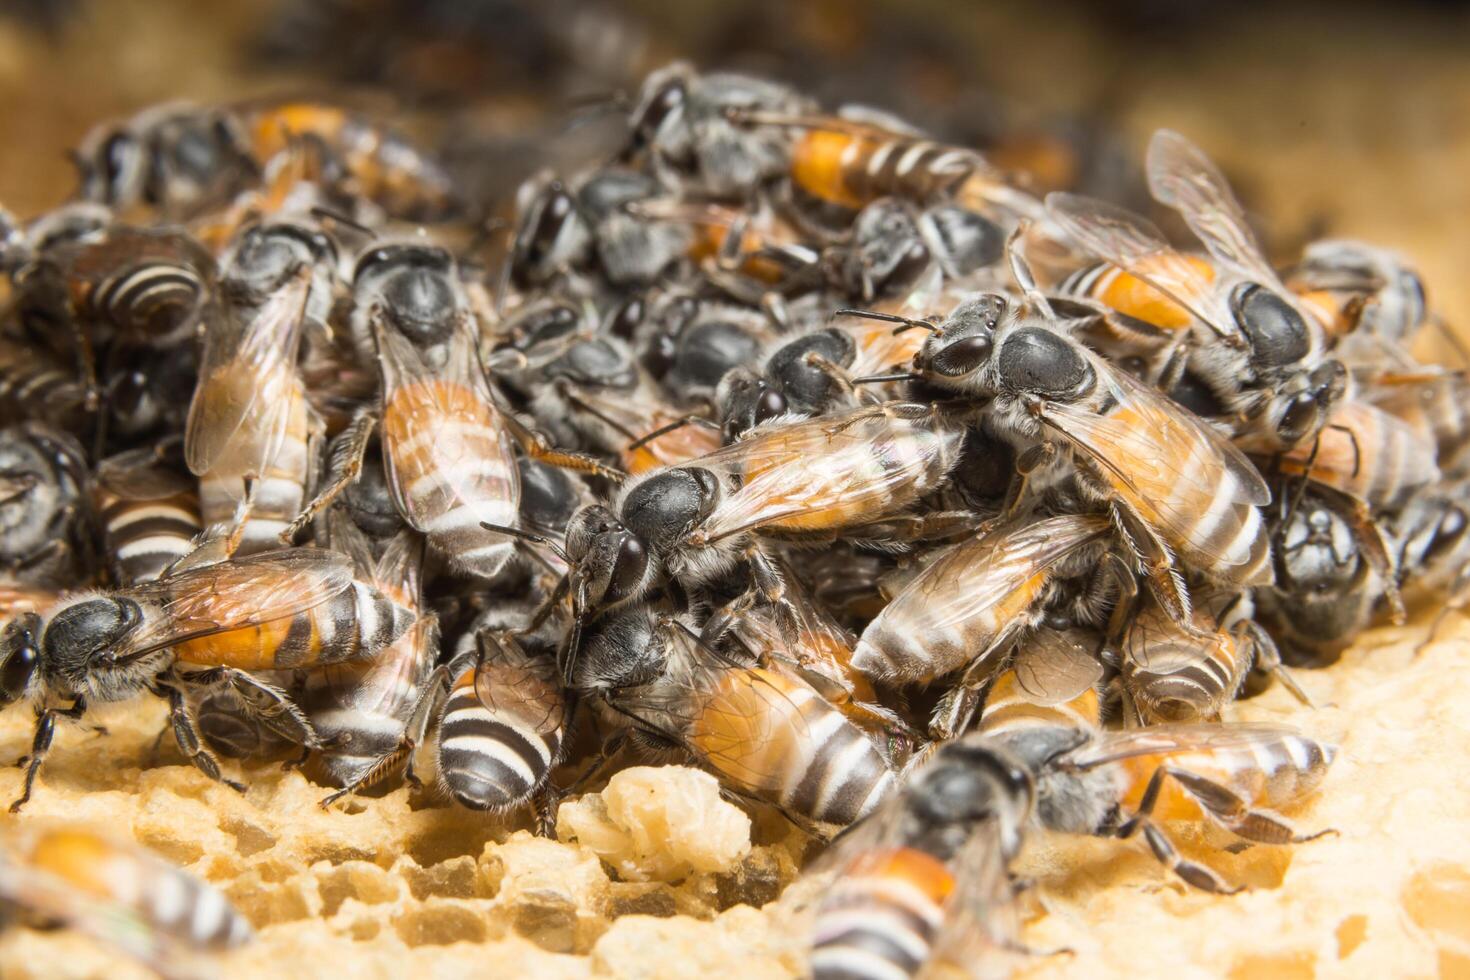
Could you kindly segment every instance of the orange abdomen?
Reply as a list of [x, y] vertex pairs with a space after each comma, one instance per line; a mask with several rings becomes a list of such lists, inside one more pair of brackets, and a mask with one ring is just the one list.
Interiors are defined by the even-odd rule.
[[843, 133], [821, 130], [809, 130], [798, 139], [792, 151], [791, 178], [796, 185], [808, 194], [821, 200], [853, 209], [862, 208], [868, 201], [850, 186], [847, 175], [872, 153], [876, 145], [873, 141]]
[[[1095, 293], [1097, 300], [1125, 315], [1166, 330], [1179, 330], [1189, 327], [1194, 320], [1190, 312], [1169, 297], [1141, 279], [1118, 269], [1114, 274], [1104, 278]], [[1206, 280], [1214, 281], [1214, 268], [1205, 260], [1192, 256], [1174, 256], [1170, 257], [1171, 261], [1184, 261], [1195, 267]], [[1148, 259], [1140, 262], [1141, 271], [1147, 272]]]

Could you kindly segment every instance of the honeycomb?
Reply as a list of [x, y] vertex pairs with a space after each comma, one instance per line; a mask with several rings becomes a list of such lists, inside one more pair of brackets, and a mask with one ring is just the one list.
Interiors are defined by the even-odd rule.
[[[130, 836], [219, 886], [258, 929], [257, 941], [218, 963], [221, 976], [352, 980], [409, 976], [577, 978], [785, 977], [800, 969], [791, 915], [778, 896], [796, 874], [806, 843], [771, 811], [746, 812], [721, 798], [712, 777], [675, 766], [624, 769], [599, 792], [562, 802], [555, 840], [535, 837], [523, 817], [497, 818], [446, 806], [402, 788], [325, 811], [316, 805], [325, 790], [274, 764], [249, 765], [245, 796], [208, 781], [158, 735], [166, 722], [160, 705], [143, 703], [109, 721], [106, 735], [72, 725], [61, 730], [34, 798], [20, 818], [65, 817]], [[1200, 976], [1308, 978], [1318, 976], [1470, 976], [1470, 837], [1460, 832], [1470, 798], [1470, 623], [1456, 617], [1420, 652], [1428, 624], [1373, 630], [1334, 667], [1301, 675], [1316, 708], [1304, 710], [1279, 688], [1230, 708], [1234, 720], [1288, 722], [1343, 748], [1318, 801], [1292, 816], [1302, 830], [1333, 828], [1338, 834], [1293, 847], [1254, 846], [1230, 854], [1228, 838], [1189, 824], [1169, 828], [1185, 853], [1202, 858], [1248, 891], [1224, 898], [1193, 892], [1165, 875], [1141, 843], [1044, 836], [1023, 857], [1017, 871], [1035, 885], [1024, 894], [1024, 943], [1038, 952], [1021, 965], [1026, 977]], [[13, 929], [0, 938], [0, 975], [9, 980], [129, 980], [149, 974], [75, 934]], [[17, 758], [29, 747], [30, 717], [17, 707], [0, 719], [0, 759]], [[0, 770], [0, 801], [19, 794], [20, 770]]]

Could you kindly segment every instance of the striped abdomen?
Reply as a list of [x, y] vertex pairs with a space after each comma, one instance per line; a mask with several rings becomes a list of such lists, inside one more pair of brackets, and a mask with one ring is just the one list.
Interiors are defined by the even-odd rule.
[[481, 521], [508, 527], [517, 524], [520, 495], [519, 475], [509, 439], [494, 408], [474, 388], [446, 381], [408, 383], [390, 393], [383, 411], [383, 438], [392, 487], [407, 523], [426, 535], [430, 544], [457, 566], [473, 574], [491, 577], [508, 561], [515, 548], [510, 537], [481, 527]]
[[401, 637], [415, 621], [415, 614], [364, 583], [354, 582], [349, 588], [318, 605], [296, 615], [245, 628], [203, 636], [173, 646], [178, 660], [205, 667], [220, 666], [249, 670], [296, 669], [371, 657]]
[[199, 514], [199, 502], [196, 494], [184, 492], [154, 499], [129, 499], [108, 492], [105, 487], [98, 487], [97, 497], [111, 574], [119, 585], [128, 585], [156, 580], [172, 564], [192, 551], [194, 539], [202, 529]]
[[1070, 700], [1043, 705], [1023, 691], [1015, 671], [1011, 669], [1004, 672], [994, 681], [986, 697], [979, 724], [980, 731], [1001, 738], [1032, 728], [1056, 728], [1094, 730], [1101, 725], [1101, 709], [1097, 691], [1091, 686]]
[[205, 298], [206, 286], [196, 271], [188, 264], [164, 259], [146, 259], [105, 278], [87, 293], [85, 310], [109, 323], [134, 340], [160, 347], [170, 346], [187, 338], [194, 328], [200, 308]]
[[[1066, 277], [1057, 289], [1062, 294], [1096, 301], [1125, 316], [1142, 324], [1171, 333], [1189, 328], [1194, 322], [1194, 317], [1185, 307], [1136, 276], [1108, 263], [1100, 263], [1080, 269]], [[1183, 262], [1194, 267], [1202, 281], [1214, 280], [1214, 269], [1206, 260], [1192, 256], [1172, 254], [1166, 258], [1171, 265]], [[1136, 270], [1146, 275], [1149, 264], [1149, 258], [1140, 259]]]
[[699, 700], [682, 733], [690, 749], [732, 787], [814, 821], [845, 826], [870, 813], [895, 788], [895, 776], [871, 740], [810, 687], [773, 671], [756, 668], [720, 670], [711, 676], [704, 691], [692, 695]]
[[903, 847], [864, 855], [847, 867], [819, 906], [813, 928], [812, 973], [814, 980], [889, 980], [916, 975], [930, 958], [935, 939], [945, 922], [944, 907], [957, 883], [944, 863], [924, 851]]
[[817, 199], [856, 210], [881, 197], [897, 196], [915, 200], [929, 200], [950, 193], [976, 171], [983, 168], [983, 162], [974, 152], [904, 135], [882, 138], [832, 130], [807, 130], [792, 149], [791, 178], [801, 190]]
[[1365, 387], [1364, 397], [1373, 404], [1408, 424], [1423, 438], [1432, 440], [1437, 448], [1437, 461], [1442, 471], [1459, 474], [1465, 467], [1466, 446], [1470, 446], [1470, 381], [1462, 372], [1446, 371], [1393, 383]]
[[332, 664], [306, 674], [297, 702], [313, 725], [322, 743], [332, 747], [319, 753], [320, 771], [332, 785], [346, 785], [401, 747], [411, 712], [417, 703], [438, 651], [424, 638], [422, 620], [370, 660]]
[[282, 397], [290, 399], [284, 434], [276, 451], [259, 466], [260, 472], [252, 472], [265, 453], [266, 434], [250, 427], [248, 420], [239, 433], [242, 445], [228, 449], [220, 463], [200, 477], [200, 513], [206, 525], [232, 523], [245, 491], [245, 476], [255, 477], [254, 497], [236, 553], [241, 556], [281, 548], [280, 535], [302, 510], [305, 502], [305, 488], [311, 472], [310, 443], [312, 425], [309, 405], [300, 381], [293, 376]]
[[67, 370], [58, 366], [41, 350], [0, 341], [0, 416], [8, 420], [31, 418], [50, 422], [70, 431], [80, 428], [85, 417], [86, 389], [77, 377], [75, 369]]
[[[1305, 799], [1319, 787], [1336, 755], [1336, 748], [1299, 734], [1284, 732], [1277, 738], [1240, 745], [1149, 754], [1121, 760], [1118, 765], [1126, 775], [1127, 783], [1122, 802], [1126, 811], [1136, 808], [1153, 773], [1162, 765], [1185, 770], [1226, 788], [1240, 797], [1249, 808], [1285, 809]], [[1162, 820], [1190, 820], [1202, 817], [1198, 803], [1174, 781], [1165, 779], [1155, 815]]]
[[[1312, 480], [1354, 496], [1376, 510], [1395, 510], [1416, 493], [1439, 478], [1436, 442], [1432, 436], [1381, 409], [1359, 401], [1340, 402], [1316, 439], [1315, 451], [1312, 443], [1301, 444], [1279, 458], [1282, 471], [1296, 476], [1305, 472]], [[1312, 462], [1310, 469], [1305, 466], [1309, 457]]]
[[145, 851], [122, 847], [98, 836], [82, 830], [55, 829], [39, 832], [31, 842], [23, 861], [26, 867], [53, 877], [78, 892], [134, 910], [153, 928], [196, 949], [221, 950], [239, 946], [252, 937], [250, 926], [217, 889]]
[[455, 680], [438, 729], [438, 759], [441, 781], [456, 801], [471, 809], [501, 811], [525, 801], [545, 782], [562, 751], [564, 710], [559, 691], [553, 692], [553, 704], [547, 705], [545, 690], [518, 690], [511, 685], [528, 682], [533, 689], [545, 685], [549, 679], [512, 667], [503, 675], [493, 662], [480, 667], [480, 687], [506, 695], [490, 706], [477, 693], [477, 668], [471, 664]]
[[1155, 605], [1139, 614], [1125, 639], [1122, 675], [1125, 686], [1141, 716], [1148, 722], [1176, 722], [1213, 718], [1237, 693], [1252, 661], [1231, 635], [1218, 630], [1202, 615], [1196, 615], [1195, 626], [1211, 633], [1201, 637], [1183, 630]]

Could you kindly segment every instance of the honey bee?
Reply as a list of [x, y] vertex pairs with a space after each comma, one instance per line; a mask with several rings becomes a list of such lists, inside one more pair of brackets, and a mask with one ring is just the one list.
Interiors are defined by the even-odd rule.
[[395, 604], [418, 617], [403, 635], [370, 658], [330, 664], [304, 674], [296, 700], [324, 747], [314, 755], [314, 775], [347, 794], [385, 778], [407, 753], [400, 752], [414, 711], [424, 693], [439, 650], [436, 618], [426, 613], [421, 590], [422, 539], [405, 530], [388, 542], [381, 557], [374, 559], [371, 544], [346, 515], [335, 510], [328, 515], [328, 544], [351, 558], [360, 581], [366, 581]]
[[937, 712], [930, 728], [937, 738], [952, 738], [965, 728], [974, 695], [1000, 668], [1017, 633], [1039, 622], [1051, 582], [1063, 562], [1109, 535], [1109, 520], [1100, 516], [1066, 516], [1006, 524], [951, 547], [925, 568], [867, 625], [852, 655], [852, 666], [868, 677], [891, 684], [927, 684], [940, 677], [960, 672], [959, 683]]
[[[912, 364], [916, 376], [938, 389], [981, 402], [986, 428], [1018, 449], [1019, 491], [1042, 488], [1073, 477], [1080, 492], [1109, 505], [1127, 539], [1142, 559], [1151, 589], [1177, 621], [1188, 623], [1190, 601], [1174, 561], [1226, 585], [1259, 584], [1270, 579], [1269, 538], [1258, 507], [1271, 499], [1268, 487], [1250, 461], [1215, 429], [1146, 385], [1086, 350], [1051, 317], [1031, 315], [1000, 294], [986, 294], [960, 305], [939, 326], [914, 320], [931, 332]], [[1029, 271], [1012, 253], [1017, 279], [1031, 284]], [[1045, 299], [1028, 289], [1030, 303], [1046, 311]]]
[[25, 422], [0, 430], [0, 582], [46, 589], [64, 588], [83, 578], [90, 560], [87, 495], [89, 481], [85, 453], [73, 437], [42, 422]]
[[297, 365], [303, 331], [326, 324], [336, 283], [337, 250], [330, 238], [307, 223], [284, 220], [248, 226], [237, 238], [220, 280], [221, 308], [208, 327], [200, 373], [185, 427], [185, 456], [190, 470], [200, 477], [201, 514], [206, 525], [229, 522], [243, 505], [246, 518], [240, 546], [243, 553], [279, 547], [288, 524], [301, 510], [321, 428], [308, 403]]
[[1353, 346], [1353, 337], [1368, 338], [1375, 342], [1363, 355], [1400, 353], [1430, 317], [1423, 282], [1415, 268], [1402, 255], [1358, 241], [1333, 239], [1313, 242], [1305, 249], [1300, 263], [1287, 274], [1286, 283], [1300, 298], [1301, 304], [1318, 318], [1340, 349]]
[[685, 751], [735, 793], [776, 806], [802, 826], [817, 824], [846, 826], [872, 812], [896, 786], [894, 773], [874, 742], [807, 683], [777, 666], [761, 667], [721, 654], [678, 619], [655, 615], [648, 606], [635, 606], [599, 620], [580, 636], [583, 647], [573, 687], [581, 694], [598, 696], [648, 744]]
[[973, 283], [979, 272], [996, 266], [1004, 256], [1006, 233], [1001, 225], [980, 213], [955, 204], [939, 204], [921, 211], [899, 198], [881, 198], [865, 206], [855, 217], [847, 243], [829, 252], [828, 259], [834, 261], [836, 282], [851, 299], [868, 305], [885, 298], [910, 298], [916, 293], [924, 296], [937, 290], [937, 284], [920, 285], [926, 274], [939, 276], [951, 283]]
[[0, 837], [0, 906], [19, 913], [22, 920], [74, 929], [142, 963], [170, 980], [196, 976], [203, 956], [236, 948], [252, 940], [251, 926], [214, 887], [135, 844], [119, 840], [79, 825], [60, 824], [19, 826], [11, 824]]
[[1450, 614], [1464, 609], [1470, 601], [1470, 513], [1465, 504], [1466, 483], [1461, 480], [1415, 500], [1398, 519], [1396, 533], [1399, 569], [1404, 576], [1406, 585], [1412, 583], [1418, 596], [1430, 598], [1440, 607], [1428, 635], [1418, 649], [1423, 650], [1436, 639], [1443, 623]]
[[[390, 487], [399, 513], [455, 568], [482, 578], [493, 577], [511, 559], [516, 539], [506, 532], [517, 520], [521, 488], [513, 448], [516, 444], [537, 460], [614, 478], [621, 475], [588, 457], [555, 450], [548, 441], [498, 405], [479, 359], [477, 320], [450, 253], [434, 245], [391, 244], [374, 247], [359, 258], [354, 275], [354, 299], [360, 320], [353, 330], [376, 355], [382, 380], [381, 443]], [[286, 531], [292, 534], [357, 479], [368, 440], [379, 420], [377, 414], [365, 412], [353, 423], [353, 434], [325, 486]]]
[[1146, 604], [1132, 619], [1122, 641], [1122, 685], [1133, 708], [1144, 723], [1205, 721], [1217, 718], [1221, 709], [1234, 699], [1253, 665], [1280, 680], [1302, 703], [1311, 703], [1282, 665], [1274, 640], [1254, 621], [1242, 618], [1227, 631], [1205, 609], [1193, 609], [1193, 630], [1187, 630], [1176, 623], [1155, 604]]
[[23, 419], [48, 420], [68, 431], [79, 431], [87, 418], [88, 390], [75, 371], [69, 370], [48, 352], [0, 337], [0, 414], [9, 419]]
[[1106, 670], [1098, 655], [1106, 640], [1086, 629], [1069, 626], [1038, 626], [1017, 647], [1008, 666], [994, 680], [987, 691], [977, 731], [1003, 740], [1032, 727], [1076, 728], [1089, 731], [1101, 729], [1102, 702], [1098, 691]]
[[1151, 191], [1157, 200], [1178, 211], [1209, 252], [1209, 260], [1178, 254], [1149, 222], [1109, 204], [1064, 193], [1047, 195], [1047, 216], [1106, 265], [1087, 270], [1062, 286], [1063, 291], [1094, 299], [1123, 315], [1123, 328], [1137, 336], [1153, 336], [1168, 360], [1157, 376], [1171, 389], [1186, 365], [1224, 407], [1235, 433], [1262, 443], [1268, 451], [1287, 450], [1315, 439], [1347, 386], [1346, 368], [1325, 353], [1326, 336], [1316, 319], [1305, 315], [1264, 257], [1224, 177], [1202, 151], [1177, 133], [1160, 129], [1149, 143], [1147, 166]]
[[414, 621], [414, 614], [353, 577], [347, 557], [316, 549], [297, 549], [215, 561], [219, 541], [203, 545], [185, 568], [178, 565], [160, 579], [106, 592], [85, 592], [67, 597], [43, 611], [15, 617], [0, 634], [0, 705], [26, 697], [37, 704], [38, 720], [21, 797], [11, 806], [15, 812], [28, 800], [53, 738], [57, 718], [79, 719], [92, 704], [122, 701], [147, 692], [169, 701], [173, 731], [184, 755], [210, 778], [224, 781], [216, 758], [203, 746], [187, 692], [222, 686], [232, 688], [268, 727], [299, 745], [320, 745], [310, 725], [284, 692], [248, 674], [254, 670], [299, 669], [370, 657], [400, 637]]
[[[1433, 444], [1435, 448], [1434, 461], [1445, 480], [1458, 479], [1470, 471], [1470, 396], [1470, 378], [1461, 372], [1420, 368], [1376, 374], [1359, 388], [1358, 398], [1406, 423], [1425, 441]], [[1419, 465], [1423, 466], [1423, 449], [1417, 449]]]
[[104, 548], [113, 582], [126, 586], [158, 579], [170, 567], [194, 551], [194, 541], [202, 531], [197, 490], [185, 471], [164, 453], [154, 449], [138, 449], [111, 457], [98, 464], [93, 489], [95, 508], [102, 525]]
[[1024, 763], [993, 740], [972, 736], [944, 745], [876, 813], [840, 837], [794, 888], [825, 885], [807, 917], [793, 907], [793, 920], [805, 925], [813, 980], [913, 977], [947, 966], [973, 977], [1008, 975], [1015, 959], [1017, 920], [1009, 864], [1019, 851], [1036, 796], [1032, 778]]
[[687, 63], [677, 62], [648, 75], [629, 121], [628, 157], [645, 154], [654, 172], [669, 188], [716, 199], [745, 200], [763, 183], [784, 173], [789, 165], [786, 136], [738, 125], [729, 118], [730, 110], [756, 110], [795, 113], [805, 111], [806, 102], [784, 86], [747, 76], [730, 73], [698, 73]]
[[402, 137], [342, 108], [311, 102], [269, 101], [216, 107], [171, 103], [154, 106], [126, 120], [102, 124], [89, 133], [72, 156], [80, 175], [79, 197], [122, 209], [143, 203], [173, 217], [188, 217], [228, 201], [250, 186], [292, 142], [310, 142], [331, 165], [316, 177], [333, 184], [337, 192], [364, 196], [397, 218], [421, 221], [441, 220], [458, 210], [449, 178], [436, 163]]
[[666, 576], [694, 584], [729, 572], [744, 558], [768, 594], [779, 579], [754, 537], [827, 538], [840, 532], [859, 539], [867, 527], [890, 537], [896, 524], [922, 529], [924, 518], [904, 519], [913, 503], [937, 486], [956, 462], [962, 431], [941, 422], [927, 406], [896, 403], [793, 424], [769, 423], [753, 430], [736, 444], [686, 464], [662, 469], [624, 484], [611, 508], [599, 505], [582, 509], [567, 530], [566, 547], [573, 569], [570, 584], [579, 616], [632, 602]]

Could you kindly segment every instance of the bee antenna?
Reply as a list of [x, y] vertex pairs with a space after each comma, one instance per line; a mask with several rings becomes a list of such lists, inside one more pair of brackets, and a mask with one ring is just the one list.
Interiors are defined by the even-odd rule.
[[914, 381], [923, 380], [920, 375], [910, 372], [901, 372], [889, 374], [867, 376], [850, 379], [850, 383], [854, 385], [865, 384], [872, 384], [901, 381]]
[[844, 316], [850, 316], [900, 324], [893, 332], [894, 336], [912, 329], [923, 329], [935, 334], [942, 333], [942, 329], [932, 321], [920, 319], [916, 319], [875, 311], [851, 309], [840, 309], [834, 312], [833, 317]]
[[529, 543], [545, 546], [564, 562], [569, 565], [573, 564], [564, 549], [550, 538], [519, 528], [481, 521], [480, 526], [485, 529], [523, 540]]
[[322, 206], [313, 206], [309, 212], [312, 216], [321, 220], [332, 222], [358, 232], [371, 240], [376, 240], [377, 234], [373, 229], [333, 209]]

